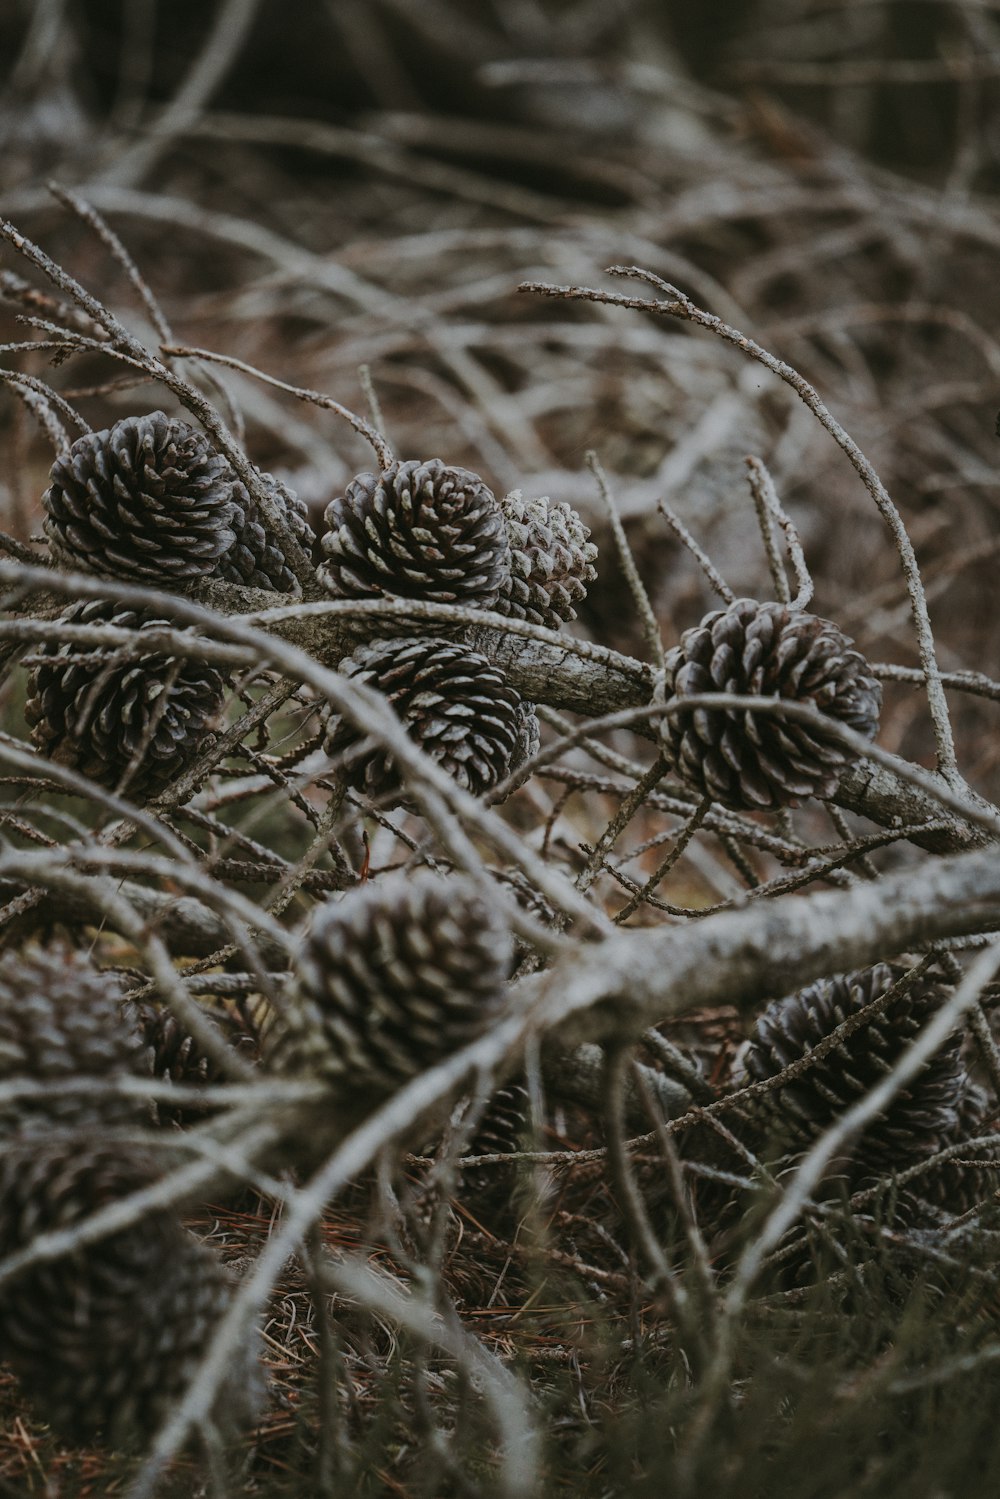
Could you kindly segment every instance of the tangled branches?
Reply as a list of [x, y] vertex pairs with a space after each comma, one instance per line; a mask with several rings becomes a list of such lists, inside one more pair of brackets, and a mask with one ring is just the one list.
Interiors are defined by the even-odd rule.
[[[910, 602], [920, 668], [868, 662], [837, 623], [813, 612], [805, 550], [760, 458], [749, 473], [774, 599], [738, 600], [676, 516], [664, 512], [724, 602], [666, 650], [620, 524], [610, 528], [652, 659], [629, 657], [566, 628], [612, 567], [571, 507], [513, 493], [499, 500], [479, 475], [427, 453], [399, 462], [378, 425], [314, 391], [281, 388], [346, 420], [376, 460], [312, 517], [281, 480], [260, 470], [206, 390], [227, 395], [212, 365], [277, 383], [245, 363], [179, 344], [116, 236], [88, 205], [58, 193], [139, 283], [162, 341], [154, 351], [13, 226], [2, 234], [61, 298], [7, 354], [117, 364], [170, 393], [185, 417], [147, 405], [95, 432], [56, 384], [12, 367], [0, 375], [54, 445], [41, 552], [7, 537], [0, 638], [11, 726], [0, 737], [4, 775], [0, 1003], [0, 1313], [16, 1373], [44, 1416], [67, 1437], [141, 1448], [127, 1493], [149, 1496], [194, 1436], [222, 1493], [227, 1442], [260, 1412], [254, 1327], [295, 1255], [318, 1334], [312, 1440], [323, 1485], [362, 1471], [365, 1417], [349, 1407], [364, 1364], [351, 1339], [387, 1367], [370, 1338], [409, 1339], [408, 1394], [420, 1444], [462, 1493], [541, 1493], [551, 1456], [542, 1434], [543, 1360], [510, 1331], [540, 1286], [570, 1275], [601, 1297], [620, 1361], [641, 1335], [654, 1373], [688, 1402], [668, 1464], [679, 1493], [696, 1493], [754, 1362], [748, 1331], [773, 1315], [790, 1331], [811, 1297], [849, 1318], [882, 1293], [880, 1324], [918, 1286], [962, 1303], [991, 1279], [986, 1261], [1000, 1063], [986, 1007], [1000, 954], [1000, 813], [968, 789], [959, 770], [946, 691], [1000, 692], [997, 683], [940, 668], [919, 568], [902, 519], [872, 466], [799, 374], [653, 276], [662, 301], [538, 284], [521, 289], [682, 319], [732, 344], [790, 384], [852, 462], [896, 543]], [[274, 1204], [274, 1225], [238, 1280], [180, 1222], [212, 1202], [235, 1214], [254, 1192]], [[883, 682], [918, 681], [938, 748], [932, 772], [877, 745]], [[484, 1334], [472, 1318], [476, 1256], [498, 1265], [510, 1327]], [[560, 1360], [600, 1362], [594, 1344], [552, 1322]], [[993, 1359], [998, 1346], [992, 1311], [988, 1332], [947, 1357]], [[890, 1374], [902, 1388], [925, 1352], [917, 1342]], [[52, 1357], [80, 1379], [51, 1380]]]

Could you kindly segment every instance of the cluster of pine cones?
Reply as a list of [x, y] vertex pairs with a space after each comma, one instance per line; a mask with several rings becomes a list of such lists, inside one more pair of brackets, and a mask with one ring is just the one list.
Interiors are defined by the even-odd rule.
[[[213, 579], [289, 594], [300, 593], [301, 570], [286, 553], [295, 549], [307, 575], [336, 599], [403, 598], [466, 606], [557, 628], [572, 617], [595, 573], [589, 533], [571, 507], [512, 493], [499, 502], [478, 475], [440, 462], [395, 462], [380, 474], [362, 473], [327, 507], [319, 570], [312, 572], [313, 534], [295, 494], [267, 474], [260, 475], [271, 516], [265, 516], [231, 466], [198, 429], [158, 411], [81, 437], [55, 462], [43, 501], [49, 547], [58, 563], [111, 579], [181, 591]], [[89, 651], [78, 642], [44, 647], [34, 658], [26, 711], [34, 741], [47, 756], [141, 802], [153, 797], [209, 747], [222, 714], [227, 686], [225, 674], [194, 658], [173, 659], [142, 645], [166, 622], [117, 604], [112, 598], [74, 605], [62, 615], [67, 624], [117, 627], [133, 637], [117, 651]], [[478, 795], [493, 788], [538, 747], [538, 721], [495, 664], [455, 639], [413, 634], [367, 644], [340, 664], [344, 674], [383, 692], [412, 738], [465, 788]], [[390, 758], [344, 717], [330, 715], [325, 738], [349, 785], [390, 805], [403, 797], [399, 776]]]
[[[169, 1011], [129, 1002], [114, 976], [99, 972], [87, 958], [58, 945], [3, 954], [0, 963], [0, 1140], [0, 1258], [32, 1249], [40, 1234], [72, 1230], [103, 1208], [155, 1184], [165, 1168], [153, 1149], [148, 1103], [121, 1086], [124, 1080], [153, 1076], [188, 1083], [214, 1080], [210, 1062]], [[355, 888], [317, 910], [263, 1050], [264, 1069], [325, 1083], [331, 1112], [345, 1123], [368, 1112], [393, 1090], [486, 1032], [502, 1009], [514, 949], [508, 929], [476, 883], [424, 872]], [[29, 1262], [0, 1284], [2, 1352], [38, 1413], [68, 1441], [102, 1441], [124, 1450], [143, 1447], [185, 1390], [232, 1299], [231, 1281], [215, 1253], [185, 1230], [175, 1210], [158, 1207], [120, 1231]], [[252, 1339], [220, 1387], [210, 1418], [220, 1432], [233, 1434], [256, 1416], [263, 1389]], [[158, 1112], [161, 1124], [177, 1118], [170, 1108]]]
[[[192, 1236], [173, 1208], [147, 1209], [136, 1222], [89, 1243], [85, 1237], [70, 1249], [30, 1258], [39, 1236], [71, 1233], [95, 1213], [154, 1185], [164, 1170], [163, 1159], [140, 1142], [149, 1119], [148, 1104], [120, 1087], [121, 1080], [149, 1076], [151, 1024], [163, 1045], [162, 1023], [126, 1004], [117, 981], [68, 948], [55, 945], [47, 949], [5, 953], [0, 960], [0, 1086], [8, 1091], [0, 1116], [0, 1258], [28, 1252], [27, 1264], [0, 1284], [0, 1334], [4, 1355], [36, 1409], [64, 1439], [103, 1442], [126, 1451], [144, 1447], [184, 1391], [233, 1295], [231, 1280], [215, 1252]], [[227, 1432], [253, 1419], [264, 1392], [252, 1343], [227, 1373], [210, 1418]]]
[[[500, 502], [477, 474], [435, 461], [395, 462], [382, 472], [361, 474], [326, 509], [319, 576], [329, 594], [344, 599], [402, 598], [490, 611], [557, 629], [570, 620], [594, 577], [596, 550], [583, 523], [570, 506], [510, 493]], [[467, 790], [477, 795], [489, 792], [538, 749], [539, 729], [533, 705], [524, 702], [497, 665], [454, 638], [424, 634], [376, 640], [359, 648], [339, 666], [344, 675], [383, 694], [413, 740]], [[369, 744], [357, 726], [341, 716], [330, 719], [325, 743], [350, 786], [390, 807], [404, 798], [404, 788], [390, 754]]]
[[[499, 502], [478, 475], [438, 460], [394, 462], [382, 472], [361, 474], [327, 508], [318, 569], [312, 570], [313, 535], [295, 494], [267, 474], [260, 475], [268, 515], [203, 432], [158, 411], [79, 438], [55, 462], [44, 500], [46, 533], [56, 561], [106, 578], [183, 590], [212, 578], [295, 595], [302, 571], [285, 552], [295, 550], [312, 578], [336, 599], [409, 599], [492, 611], [556, 630], [572, 618], [595, 575], [596, 548], [573, 508], [512, 492]], [[882, 691], [864, 660], [836, 625], [790, 606], [741, 599], [708, 616], [669, 653], [655, 694], [664, 709], [659, 732], [677, 775], [702, 795], [732, 809], [769, 810], [832, 794], [849, 755], [836, 731], [842, 725], [869, 739], [877, 730]], [[78, 643], [46, 646], [35, 656], [26, 712], [35, 742], [49, 757], [141, 802], [155, 796], [208, 746], [223, 713], [226, 675], [195, 658], [171, 659], [141, 644], [166, 623], [110, 600], [73, 605], [62, 618], [77, 626], [115, 626], [131, 637], [117, 651], [89, 652]], [[470, 792], [481, 795], [497, 785], [538, 748], [538, 720], [495, 664], [454, 637], [414, 633], [364, 644], [340, 664], [343, 674], [384, 694], [412, 738]], [[325, 743], [349, 785], [389, 806], [404, 799], [404, 788], [390, 754], [370, 742], [356, 723], [333, 713], [326, 724]], [[817, 711], [831, 726], [743, 709], [686, 707], [688, 698], [720, 692], [798, 703]]]
[[[495, 613], [555, 630], [571, 619], [595, 576], [595, 549], [573, 509], [513, 493], [498, 501], [477, 474], [439, 462], [394, 462], [379, 474], [361, 474], [328, 507], [318, 544], [293, 493], [265, 474], [257, 501], [203, 433], [158, 411], [82, 437], [55, 463], [44, 503], [49, 544], [58, 563], [108, 579], [108, 599], [73, 604], [61, 618], [79, 628], [72, 643], [44, 645], [33, 658], [26, 711], [36, 745], [52, 759], [140, 802], [156, 795], [205, 751], [222, 720], [229, 679], [195, 657], [166, 657], [155, 641], [165, 622], [115, 601], [115, 580], [183, 590], [214, 579], [296, 596], [306, 574], [336, 599], [407, 599]], [[515, 953], [511, 933], [476, 880], [422, 873], [356, 887], [316, 909], [262, 1046], [265, 1071], [323, 1081], [333, 1108], [355, 1116], [483, 1033], [502, 1012]], [[172, 1018], [132, 1011], [83, 958], [58, 949], [0, 960], [0, 1078], [46, 1084], [0, 1112], [8, 1143], [0, 1171], [0, 1253], [12, 1253], [157, 1180], [153, 1155], [115, 1136], [149, 1121], [116, 1082], [146, 1072], [152, 1043], [157, 1076], [186, 1077], [204, 1062]], [[131, 1445], [145, 1440], [182, 1389], [231, 1295], [222, 1266], [167, 1210], [158, 1210], [138, 1224], [59, 1258], [37, 1260], [0, 1290], [0, 1320], [10, 1361], [51, 1422], [68, 1435]], [[742, 600], [709, 615], [669, 653], [657, 687], [655, 725], [676, 775], [700, 795], [732, 808], [762, 812], [831, 794], [849, 757], [841, 727], [871, 739], [877, 728], [881, 689], [865, 662], [835, 625], [787, 605]], [[464, 644], [458, 632], [373, 638], [341, 663], [342, 674], [381, 692], [418, 746], [476, 796], [495, 788], [538, 746], [537, 718], [496, 665]], [[766, 1094], [751, 1122], [757, 1144], [775, 1138], [786, 1152], [802, 1148], [906, 1043], [937, 991], [915, 987], [867, 1028], [864, 1053], [845, 1043], [796, 1080]], [[971, 1089], [953, 1047], [896, 1103], [857, 1156], [868, 1171], [933, 1152], [969, 1125]], [[884, 969], [803, 992], [763, 1017], [743, 1063], [746, 1082], [774, 1077], [895, 976]], [[388, 806], [404, 801], [406, 788], [391, 756], [344, 716], [327, 714], [323, 743], [348, 786]], [[217, 1423], [231, 1429], [252, 1416], [258, 1386], [244, 1366], [220, 1391]], [[523, 1092], [513, 1085], [480, 1131], [484, 1142], [513, 1141], [523, 1115]], [[697, 701], [714, 693], [801, 703], [811, 712], [799, 719]], [[118, 627], [122, 643], [109, 649], [99, 632], [87, 648], [85, 626]], [[87, 1088], [54, 1093], [55, 1079], [86, 1080]]]
[[[26, 714], [36, 746], [51, 759], [141, 803], [158, 794], [212, 745], [230, 683], [225, 673], [193, 657], [168, 657], [155, 643], [167, 621], [117, 601], [117, 581], [182, 591], [214, 579], [296, 596], [315, 541], [299, 502], [283, 485], [263, 474], [270, 515], [265, 517], [229, 464], [196, 428], [158, 412], [80, 438], [55, 462], [44, 501], [45, 528], [55, 562], [108, 580], [108, 597], [72, 604], [56, 622], [77, 626], [74, 640], [43, 646], [31, 659]], [[340, 1115], [357, 1114], [487, 1028], [500, 1009], [512, 962], [511, 934], [474, 882], [422, 875], [357, 889], [319, 909], [302, 941], [302, 956], [265, 1041], [263, 1066], [277, 1073], [321, 1079]], [[28, 1249], [39, 1234], [68, 1228], [158, 1179], [155, 1153], [116, 1134], [140, 1135], [150, 1112], [120, 1088], [121, 1079], [142, 1076], [210, 1082], [212, 1066], [168, 1010], [129, 1007], [87, 960], [56, 947], [6, 956], [0, 982], [0, 1080], [29, 1086], [7, 1109], [7, 1146], [0, 1175], [0, 1253]], [[69, 1439], [142, 1446], [182, 1392], [231, 1297], [217, 1257], [187, 1234], [174, 1212], [158, 1210], [131, 1227], [52, 1260], [31, 1261], [0, 1296], [5, 1353], [39, 1411]], [[362, 474], [329, 507], [317, 582], [336, 598], [420, 598], [498, 612], [555, 628], [571, 618], [595, 571], [587, 531], [570, 507], [509, 495], [500, 503], [473, 473], [436, 462], [394, 464], [380, 475]], [[493, 787], [538, 746], [537, 720], [497, 667], [453, 638], [419, 636], [375, 641], [342, 663], [342, 671], [381, 690], [420, 747], [474, 794]], [[346, 720], [328, 716], [325, 744], [351, 786], [390, 803], [403, 794], [396, 768]], [[219, 1392], [215, 1425], [231, 1431], [253, 1416], [260, 1385], [247, 1367], [237, 1367]], [[159, 1122], [178, 1121], [183, 1111], [159, 1106]], [[120, 630], [123, 644], [107, 647], [107, 626]]]

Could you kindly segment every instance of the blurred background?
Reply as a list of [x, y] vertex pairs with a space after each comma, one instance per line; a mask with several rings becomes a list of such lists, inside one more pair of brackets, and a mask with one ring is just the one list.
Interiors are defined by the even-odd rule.
[[[572, 501], [601, 533], [603, 513], [584, 453], [599, 452], [669, 643], [711, 604], [703, 578], [656, 510], [662, 498], [683, 517], [737, 592], [769, 592], [743, 460], [761, 455], [802, 534], [818, 584], [815, 611], [835, 618], [874, 659], [916, 661], [899, 561], [870, 499], [842, 454], [789, 389], [727, 344], [665, 318], [516, 294], [523, 279], [613, 287], [603, 268], [621, 262], [643, 265], [799, 368], [876, 464], [914, 537], [947, 670], [997, 670], [995, 414], [1000, 398], [998, 247], [1000, 0], [275, 0], [0, 0], [0, 209], [153, 344], [159, 342], [140, 301], [99, 240], [51, 198], [48, 178], [78, 190], [118, 231], [162, 305], [177, 341], [221, 352], [365, 410], [365, 366], [387, 431], [401, 457], [439, 457], [475, 468], [492, 484]], [[333, 416], [235, 372], [220, 371], [254, 459], [291, 484], [318, 515], [371, 455]], [[51, 452], [29, 414], [9, 394], [0, 394], [2, 525], [21, 537], [34, 530]], [[99, 357], [48, 369], [43, 355], [9, 352], [6, 361], [57, 383], [96, 428], [170, 399], [131, 385]], [[642, 650], [628, 598], [607, 545], [600, 587], [593, 590], [580, 626], [608, 644]], [[998, 748], [982, 703], [963, 695], [953, 703], [970, 779], [995, 793]], [[890, 685], [883, 743], [925, 760], [931, 750], [919, 691]], [[38, 278], [4, 250], [2, 337], [15, 340]]]

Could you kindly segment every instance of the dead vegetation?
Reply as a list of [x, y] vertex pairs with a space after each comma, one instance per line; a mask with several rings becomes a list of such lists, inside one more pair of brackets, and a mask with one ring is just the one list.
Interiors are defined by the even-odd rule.
[[[69, 943], [147, 1010], [154, 1075], [115, 1077], [114, 1093], [143, 1112], [135, 1133], [159, 1163], [143, 1193], [93, 1205], [69, 1229], [76, 1256], [148, 1223], [151, 1203], [183, 1220], [234, 1273], [230, 1306], [140, 1456], [64, 1444], [4, 1373], [0, 1485], [13, 1495], [457, 1494], [920, 1496], [990, 1493], [995, 1469], [997, 1050], [993, 1035], [998, 922], [994, 430], [1000, 360], [995, 325], [997, 10], [968, 0], [707, 7], [437, 0], [304, 5], [292, 24], [271, 0], [117, 7], [44, 1], [0, 17], [0, 54], [10, 59], [0, 115], [3, 506], [1, 942], [9, 954]], [[266, 1062], [318, 910], [427, 867], [472, 884], [513, 938], [517, 965], [493, 1024], [383, 1095], [333, 1103], [325, 1084]], [[356, 472], [433, 457], [581, 512], [599, 545], [596, 582], [559, 632], [482, 608], [408, 598], [330, 598], [313, 573], [322, 551], [290, 535], [267, 475], [298, 493], [315, 531]], [[736, 694], [698, 702], [830, 739], [846, 762], [832, 798], [766, 813], [711, 802], [676, 772], [659, 737], [664, 655], [708, 611], [745, 596], [803, 607], [852, 636], [884, 693], [875, 745], [810, 706]], [[236, 473], [299, 580], [287, 596], [214, 577], [182, 589], [116, 579], [114, 618], [63, 617], [68, 604], [107, 597], [106, 580], [53, 562], [39, 530], [51, 462], [81, 435], [161, 408], [198, 425]], [[125, 610], [151, 610], [174, 669], [215, 670], [227, 684], [212, 736], [174, 778], [140, 796], [129, 769], [111, 784], [31, 745], [24, 700], [47, 649], [128, 673], [139, 655]], [[541, 748], [476, 797], [405, 733], [395, 712], [338, 666], [366, 641], [440, 636], [480, 652], [542, 720]], [[745, 1073], [745, 1043], [765, 1006], [814, 982], [894, 959], [907, 974], [769, 1075]], [[352, 759], [323, 750], [331, 710], [395, 759], [408, 796], [394, 808], [351, 786]], [[215, 1397], [257, 1326], [270, 1388], [255, 1428], [230, 1446]], [[1, 1238], [0, 1295], [68, 1246]], [[960, 1045], [961, 1087], [929, 1125], [920, 1082], [946, 1049]], [[834, 1091], [834, 1114], [789, 1148], [778, 1126], [812, 1086]], [[871, 1132], [911, 1094], [917, 1103], [887, 1162]], [[24, 1068], [0, 1076], [5, 1109], [50, 1087]], [[849, 1088], [882, 1036], [885, 1067]], [[935, 1000], [911, 1011], [907, 993], [930, 974]]]

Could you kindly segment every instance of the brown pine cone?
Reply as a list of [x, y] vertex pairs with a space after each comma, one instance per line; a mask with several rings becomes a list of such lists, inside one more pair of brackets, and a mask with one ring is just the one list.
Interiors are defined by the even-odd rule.
[[587, 585], [596, 578], [597, 547], [589, 541], [590, 532], [571, 505], [551, 502], [547, 497], [525, 499], [520, 490], [514, 490], [500, 502], [513, 559], [509, 581], [504, 584], [494, 608], [500, 613], [554, 629], [576, 617], [575, 605], [586, 597]]
[[[342, 673], [383, 693], [400, 719], [408, 735], [466, 789], [478, 796], [490, 790], [538, 748], [538, 722], [532, 706], [523, 702], [496, 665], [460, 643], [430, 637], [379, 640], [361, 647], [339, 665]], [[402, 787], [393, 759], [382, 750], [365, 746], [364, 736], [344, 718], [334, 717], [329, 724], [325, 748], [332, 758], [344, 756], [343, 772], [350, 786], [374, 798], [399, 800]]]
[[353, 888], [340, 900], [327, 902], [317, 913], [298, 964], [299, 979], [271, 1044], [270, 1064], [279, 1070], [319, 1075], [340, 1094], [370, 1096], [373, 1102], [485, 1032], [500, 1010], [510, 963], [512, 940], [503, 921], [472, 881], [420, 871]]
[[80, 436], [52, 465], [50, 485], [42, 500], [46, 513], [44, 525], [54, 556], [65, 565], [112, 577], [167, 587], [211, 576], [236, 542], [240, 495], [246, 495], [226, 458], [216, 452], [203, 432], [160, 411], [118, 421], [109, 429]]
[[500, 509], [493, 494], [477, 474], [433, 460], [396, 463], [380, 474], [364, 473], [353, 479], [344, 496], [333, 500], [326, 510], [327, 531], [321, 540], [325, 559], [319, 570], [323, 582], [336, 597], [362, 599], [398, 596], [491, 609], [510, 575], [510, 551]]
[[[997, 1162], [1000, 1151], [996, 1146], [970, 1148], [911, 1182], [912, 1189], [945, 1212], [955, 1216], [961, 1215], [995, 1194], [1000, 1186], [1000, 1167]], [[997, 1132], [997, 1104], [986, 1091], [966, 1077], [956, 1108], [956, 1120], [951, 1134], [941, 1139], [941, 1149]]]
[[[0, 1329], [4, 1355], [39, 1414], [65, 1439], [90, 1444], [94, 1439], [123, 1450], [143, 1447], [184, 1392], [232, 1298], [230, 1278], [213, 1252], [195, 1240], [171, 1212], [148, 1212], [141, 1223], [56, 1259], [33, 1264], [0, 1288]], [[56, 1131], [11, 1144], [0, 1158], [0, 1256], [25, 1248], [42, 1232], [69, 1228], [105, 1206], [151, 1184], [158, 1174], [151, 1158], [120, 1141], [77, 1131]], [[226, 1433], [249, 1423], [260, 1403], [261, 1385], [254, 1347], [247, 1347], [233, 1361], [210, 1417]]]
[[[529, 1094], [523, 1082], [513, 1079], [498, 1089], [490, 1100], [475, 1132], [465, 1148], [465, 1156], [511, 1155], [524, 1149], [530, 1111]], [[468, 1194], [484, 1201], [507, 1203], [517, 1180], [516, 1163], [463, 1167], [458, 1189], [459, 1197]]]
[[[233, 522], [236, 538], [231, 548], [220, 557], [212, 576], [249, 587], [286, 593], [300, 592], [299, 583], [287, 560], [281, 544], [271, 532], [244, 486], [240, 484], [237, 493], [237, 511]], [[292, 490], [268, 473], [262, 473], [261, 477], [295, 537], [308, 556], [315, 539], [307, 518], [307, 507]]]
[[174, 659], [142, 649], [143, 634], [169, 623], [101, 600], [72, 605], [59, 619], [67, 624], [108, 625], [136, 632], [134, 646], [96, 650], [69, 642], [44, 648], [32, 659], [25, 712], [35, 746], [57, 763], [74, 768], [106, 787], [125, 789], [133, 800], [147, 800], [167, 786], [208, 747], [225, 702], [225, 679], [218, 671], [194, 658]]
[[[746, 1106], [760, 1139], [782, 1149], [807, 1148], [835, 1120], [882, 1079], [942, 1003], [947, 991], [938, 981], [922, 976], [904, 994], [792, 1081]], [[853, 1181], [902, 1169], [937, 1151], [954, 1133], [965, 1076], [960, 1057], [960, 1038], [956, 1033], [849, 1147]], [[819, 981], [768, 1006], [758, 1018], [744, 1054], [735, 1087], [772, 1078], [813, 1049], [841, 1023], [881, 995], [906, 972], [900, 966], [881, 963], [868, 970]]]
[[44, 1095], [18, 1099], [0, 1107], [0, 1134], [35, 1131], [56, 1125], [68, 1127], [100, 1121], [106, 1125], [142, 1123], [149, 1113], [143, 1102], [114, 1093], [73, 1093], [66, 1085], [75, 1079], [113, 1083], [119, 1077], [144, 1075], [144, 1058], [139, 1035], [122, 1000], [117, 979], [96, 969], [85, 957], [60, 944], [48, 948], [5, 952], [0, 959], [0, 1084], [22, 1079], [46, 1085]]
[[720, 692], [778, 698], [809, 705], [871, 740], [877, 732], [882, 690], [865, 661], [835, 624], [782, 604], [739, 599], [725, 609], [710, 614], [668, 653], [657, 700], [676, 710], [661, 719], [660, 732], [678, 775], [698, 792], [727, 807], [739, 810], [765, 810], [797, 805], [802, 796], [831, 797], [852, 754], [820, 730], [773, 715], [723, 709], [683, 709], [684, 699], [693, 694]]
[[[200, 1045], [168, 1006], [139, 1003], [135, 1009], [148, 1071], [155, 1080], [187, 1086], [209, 1085], [224, 1080], [216, 1063], [202, 1051]], [[256, 1029], [248, 1018], [221, 1002], [205, 1007], [206, 1014], [218, 1027], [234, 1050], [250, 1059], [257, 1055], [258, 1040]], [[206, 1109], [174, 1105], [166, 1100], [158, 1100], [156, 1106], [157, 1117], [161, 1123], [171, 1120], [182, 1122], [205, 1117]]]

